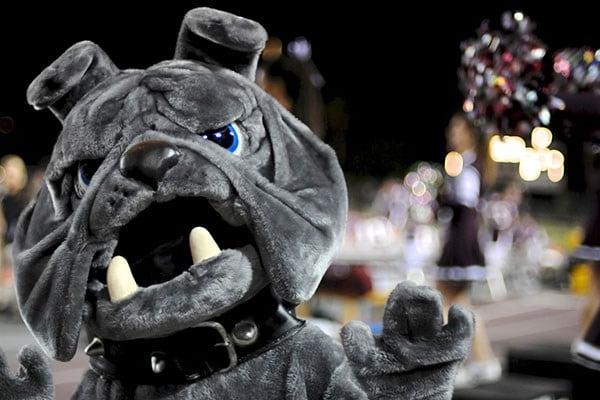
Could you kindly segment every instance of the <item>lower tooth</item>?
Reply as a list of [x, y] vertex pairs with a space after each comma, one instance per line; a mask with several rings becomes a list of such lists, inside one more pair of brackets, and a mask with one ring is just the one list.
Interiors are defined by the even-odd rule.
[[211, 234], [204, 227], [195, 227], [190, 233], [190, 248], [191, 250], [193, 263], [196, 264], [210, 258], [218, 256], [221, 251]]
[[107, 272], [107, 286], [110, 298], [112, 302], [117, 302], [133, 294], [138, 290], [138, 286], [132, 274], [131, 270], [127, 261], [124, 257], [116, 256], [110, 262]]

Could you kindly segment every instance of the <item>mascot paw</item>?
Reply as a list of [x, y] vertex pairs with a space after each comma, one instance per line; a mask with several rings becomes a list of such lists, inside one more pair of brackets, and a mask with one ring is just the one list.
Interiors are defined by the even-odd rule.
[[0, 398], [10, 400], [49, 400], [53, 399], [53, 385], [49, 367], [47, 360], [40, 350], [32, 347], [26, 347], [21, 350], [19, 356], [20, 370], [16, 375], [12, 375], [4, 355], [0, 353]]
[[345, 326], [342, 331], [342, 340], [347, 356], [356, 376], [369, 394], [369, 398], [386, 399], [400, 398], [421, 399], [451, 399], [453, 382], [458, 365], [469, 354], [474, 325], [473, 314], [458, 306], [453, 306], [450, 310], [447, 324], [443, 325], [443, 308], [440, 293], [428, 287], [418, 286], [408, 282], [398, 285], [389, 298], [383, 321], [383, 332], [381, 336], [374, 336], [368, 326], [363, 323], [354, 321]]

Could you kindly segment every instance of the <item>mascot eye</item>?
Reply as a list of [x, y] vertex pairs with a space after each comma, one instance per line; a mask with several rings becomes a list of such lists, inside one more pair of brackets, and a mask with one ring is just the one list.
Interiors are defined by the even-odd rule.
[[90, 184], [92, 178], [94, 174], [98, 168], [100, 164], [98, 161], [83, 161], [79, 163], [77, 171], [77, 179], [75, 183], [75, 192], [78, 197], [82, 198]]
[[242, 151], [245, 144], [245, 140], [242, 134], [240, 133], [239, 128], [235, 123], [231, 123], [224, 127], [207, 131], [200, 134], [201, 137], [205, 139], [213, 142], [224, 148], [235, 155], [239, 155]]

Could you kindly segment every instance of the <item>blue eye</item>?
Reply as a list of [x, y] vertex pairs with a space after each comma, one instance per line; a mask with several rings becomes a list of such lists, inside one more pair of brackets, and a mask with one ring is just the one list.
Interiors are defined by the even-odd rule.
[[224, 148], [230, 152], [237, 155], [240, 154], [243, 148], [244, 142], [243, 136], [240, 134], [239, 129], [235, 123], [231, 123], [224, 127], [207, 131], [200, 134], [201, 137], [205, 139], [213, 142]]
[[76, 195], [80, 198], [82, 198], [90, 184], [92, 178], [94, 174], [100, 165], [100, 161], [84, 161], [79, 163], [77, 170], [77, 179], [74, 186]]

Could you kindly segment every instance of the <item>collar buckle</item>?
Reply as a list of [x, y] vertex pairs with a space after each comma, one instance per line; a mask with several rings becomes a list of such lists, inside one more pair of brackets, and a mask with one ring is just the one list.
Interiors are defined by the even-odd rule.
[[[234, 344], [225, 328], [221, 323], [213, 321], [206, 321], [196, 325], [195, 328], [212, 330], [218, 334], [221, 340], [213, 345], [214, 349], [225, 356], [226, 360], [227, 360], [226, 365], [219, 366], [215, 368], [211, 368], [211, 374], [218, 373], [223, 373], [228, 371], [235, 367], [238, 363], [238, 356]], [[196, 371], [187, 373], [182, 371], [186, 380], [191, 381], [196, 381], [203, 376]]]

